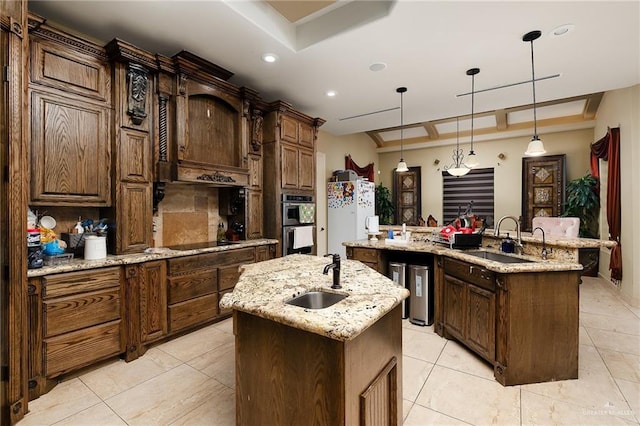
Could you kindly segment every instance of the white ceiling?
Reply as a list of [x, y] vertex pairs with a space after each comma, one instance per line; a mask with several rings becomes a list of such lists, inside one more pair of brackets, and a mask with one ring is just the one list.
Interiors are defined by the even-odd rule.
[[[230, 81], [239, 86], [248, 86], [258, 91], [266, 101], [282, 99], [308, 115], [327, 119], [323, 130], [339, 135], [397, 126], [401, 118], [398, 109], [340, 122], [341, 118], [399, 106], [400, 100], [395, 89], [400, 86], [409, 87], [404, 96], [404, 124], [410, 124], [470, 114], [469, 96], [456, 97], [471, 90], [471, 78], [465, 74], [468, 68], [477, 67], [482, 70], [475, 78], [475, 89], [480, 90], [531, 79], [530, 45], [520, 39], [530, 30], [542, 30], [543, 36], [534, 42], [536, 78], [557, 74], [561, 76], [536, 83], [536, 101], [541, 102], [621, 88], [640, 83], [640, 1], [495, 1], [339, 1], [292, 24], [266, 3], [254, 1], [86, 1], [30, 0], [30, 11], [106, 42], [117, 37], [149, 51], [171, 56], [182, 50], [187, 50], [235, 73]], [[475, 112], [482, 112], [530, 104], [532, 100], [531, 83], [475, 94]], [[551, 36], [552, 29], [571, 23], [576, 27], [564, 36]], [[260, 58], [264, 52], [275, 53], [280, 59], [271, 65]], [[371, 72], [368, 66], [379, 62], [387, 63], [386, 70]], [[330, 99], [324, 94], [334, 89], [338, 95]]]

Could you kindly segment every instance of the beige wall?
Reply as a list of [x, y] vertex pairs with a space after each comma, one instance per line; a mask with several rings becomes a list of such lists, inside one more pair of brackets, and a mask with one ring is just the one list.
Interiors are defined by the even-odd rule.
[[[376, 151], [376, 146], [372, 139], [367, 135], [363, 133], [341, 136], [335, 136], [327, 132], [319, 131], [317, 149], [325, 154], [326, 158], [325, 183], [334, 170], [343, 170], [345, 165], [344, 157], [350, 155], [359, 166], [363, 167], [371, 163], [376, 163], [376, 171], [377, 169], [378, 155]], [[376, 175], [376, 184], [378, 184]]]
[[[623, 277], [620, 287], [621, 294], [626, 301], [635, 306], [640, 306], [640, 265], [637, 261], [640, 255], [640, 224], [638, 220], [638, 213], [640, 209], [640, 170], [638, 166], [640, 162], [640, 120], [640, 84], [631, 87], [605, 93], [597, 115], [594, 140], [599, 139], [606, 134], [607, 127], [620, 127], [621, 149], [620, 158], [621, 180], [621, 242], [623, 262]], [[603, 182], [601, 195], [602, 205], [600, 222], [601, 228], [601, 238], [605, 239], [608, 235], [608, 228], [606, 218], [606, 183], [608, 168], [607, 162], [601, 162], [601, 177]], [[606, 277], [611, 277], [608, 268], [610, 250], [601, 249], [600, 274]]]
[[[522, 181], [521, 170], [523, 154], [531, 137], [526, 136], [515, 138], [477, 142], [473, 145], [481, 168], [493, 167], [495, 174], [495, 218], [506, 215], [521, 216], [521, 189]], [[425, 219], [431, 213], [442, 225], [442, 169], [453, 162], [452, 156], [455, 145], [444, 146], [404, 151], [404, 157], [409, 166], [421, 166], [422, 180], [422, 214]], [[584, 175], [589, 169], [589, 145], [593, 140], [593, 129], [585, 129], [557, 133], [541, 134], [548, 155], [566, 154], [567, 179], [570, 180]], [[391, 189], [391, 176], [399, 158], [399, 153], [380, 153], [379, 158], [382, 182]], [[460, 146], [468, 153], [469, 144], [464, 144]], [[502, 160], [497, 157], [501, 152], [506, 157]], [[440, 164], [433, 164], [438, 159]]]

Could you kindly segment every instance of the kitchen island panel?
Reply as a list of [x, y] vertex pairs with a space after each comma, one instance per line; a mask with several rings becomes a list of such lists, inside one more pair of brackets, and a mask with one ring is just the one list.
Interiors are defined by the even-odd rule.
[[[346, 341], [336, 340], [239, 311], [234, 310], [234, 332], [236, 336], [236, 421], [238, 425], [269, 424], [301, 424], [301, 418], [304, 424], [354, 425], [362, 424], [365, 415], [376, 424], [401, 424], [402, 418], [402, 338], [401, 307], [397, 306], [354, 339]], [[384, 389], [375, 395], [381, 398], [374, 398], [366, 391], [371, 388], [375, 391], [378, 377]]]

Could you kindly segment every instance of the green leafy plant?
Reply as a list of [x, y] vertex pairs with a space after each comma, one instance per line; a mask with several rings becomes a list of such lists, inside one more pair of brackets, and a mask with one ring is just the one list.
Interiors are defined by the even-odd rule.
[[375, 211], [377, 216], [378, 214], [380, 224], [387, 225], [392, 223], [394, 212], [394, 206], [391, 197], [390, 190], [381, 184], [380, 184], [375, 187]]
[[599, 217], [600, 199], [598, 191], [598, 180], [589, 173], [580, 178], [570, 181], [566, 188], [566, 200], [562, 217], [580, 217], [580, 225], [579, 236], [589, 238], [599, 238]]

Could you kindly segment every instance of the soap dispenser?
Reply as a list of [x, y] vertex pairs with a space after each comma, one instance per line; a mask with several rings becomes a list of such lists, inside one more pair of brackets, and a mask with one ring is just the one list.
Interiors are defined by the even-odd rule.
[[506, 238], [502, 241], [501, 248], [502, 252], [509, 253], [514, 253], [515, 251], [515, 243], [510, 237], [509, 233], [508, 232]]

